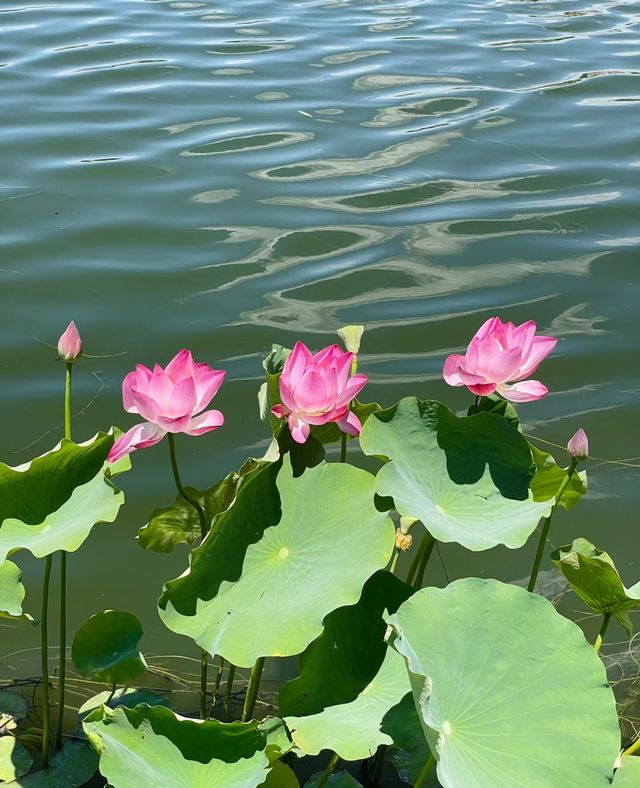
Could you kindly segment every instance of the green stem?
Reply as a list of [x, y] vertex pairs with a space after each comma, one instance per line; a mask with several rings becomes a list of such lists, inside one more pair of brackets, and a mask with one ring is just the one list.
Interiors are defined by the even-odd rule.
[[[414, 577], [418, 571], [426, 555], [426, 561], [424, 561], [424, 565], [426, 568], [426, 563], [434, 547], [435, 541], [429, 532], [425, 530], [425, 533], [411, 564], [406, 580], [406, 584], [413, 585]], [[422, 574], [424, 574], [424, 568], [422, 570]]]
[[347, 453], [347, 441], [348, 437], [346, 433], [343, 432], [341, 436], [341, 443], [340, 462], [345, 464]]
[[392, 574], [395, 573], [396, 568], [400, 551], [396, 548], [395, 547], [394, 553], [392, 557], [392, 561], [389, 570]]
[[41, 615], [41, 658], [42, 680], [42, 699], [43, 707], [42, 720], [43, 724], [42, 745], [42, 765], [45, 770], [48, 766], [49, 758], [50, 716], [49, 701], [48, 647], [48, 612], [49, 586], [52, 567], [52, 555], [47, 555], [45, 561], [45, 567], [43, 581]]
[[208, 666], [208, 652], [202, 648], [201, 653], [200, 689], [200, 717], [203, 721], [207, 716], [207, 710], [206, 706], [207, 694]]
[[210, 710], [210, 717], [214, 717], [214, 711], [220, 686], [224, 668], [225, 662], [224, 658], [220, 656], [219, 659], [217, 672], [213, 690], [212, 695], [212, 700]]
[[[167, 433], [171, 466], [176, 487], [180, 496], [195, 509], [199, 517], [201, 541], [204, 540], [207, 533], [207, 525], [205, 512], [199, 502], [189, 496], [186, 492], [182, 483], [178, 467], [175, 446], [175, 438], [173, 433]], [[202, 649], [201, 654], [200, 695], [200, 715], [202, 719], [206, 719], [206, 696], [208, 653]]]
[[223, 705], [223, 721], [227, 722], [229, 718], [229, 712], [234, 678], [236, 670], [236, 666], [230, 663], [229, 666], [226, 690]]
[[249, 683], [246, 694], [242, 715], [242, 722], [248, 722], [252, 717], [257, 699], [259, 690], [262, 673], [265, 661], [265, 657], [259, 657], [256, 661], [252, 669]]
[[435, 540], [429, 533], [430, 540], [427, 546], [419, 564], [415, 580], [413, 586], [416, 591], [421, 589], [423, 585], [424, 575], [426, 567], [435, 546]]
[[421, 788], [421, 786], [425, 785], [427, 779], [435, 763], [435, 758], [433, 754], [430, 754], [421, 771], [419, 776], [414, 784], [414, 788]]
[[170, 460], [175, 484], [179, 494], [183, 499], [195, 509], [198, 515], [200, 523], [201, 540], [205, 538], [207, 531], [206, 515], [202, 507], [199, 502], [189, 496], [185, 490], [180, 477], [177, 461], [175, 447], [175, 438], [172, 432], [167, 434], [170, 454]]
[[633, 755], [640, 750], [640, 738], [638, 738], [629, 748], [622, 753], [622, 757], [627, 756]]
[[112, 687], [112, 688], [108, 697], [105, 703], [108, 706], [111, 701], [115, 695], [117, 687], [118, 686], [114, 683], [113, 682]]
[[386, 757], [388, 750], [388, 745], [380, 745], [377, 750], [371, 774], [371, 783], [375, 786], [379, 786]]
[[[62, 745], [65, 706], [66, 664], [66, 633], [67, 629], [66, 622], [67, 566], [67, 556], [65, 551], [60, 551], [60, 562], [59, 647], [59, 670], [55, 748], [60, 749]], [[65, 380], [64, 413], [64, 438], [71, 441], [71, 396], [73, 364], [67, 362]]]
[[60, 749], [62, 745], [64, 719], [65, 701], [66, 666], [66, 593], [67, 557], [66, 553], [63, 549], [60, 553], [60, 595], [59, 628], [59, 675], [58, 688], [56, 730], [55, 745], [56, 749]]
[[556, 500], [549, 515], [545, 520], [540, 537], [534, 562], [528, 586], [528, 592], [534, 592], [536, 582], [545, 546], [553, 517], [562, 496], [571, 479], [577, 465], [576, 461], [572, 460], [566, 476], [556, 495]]
[[603, 615], [603, 621], [599, 632], [594, 645], [594, 649], [596, 653], [599, 653], [612, 614], [608, 612]]
[[323, 788], [325, 787], [339, 760], [339, 756], [335, 752], [326, 767], [318, 784], [318, 788]]

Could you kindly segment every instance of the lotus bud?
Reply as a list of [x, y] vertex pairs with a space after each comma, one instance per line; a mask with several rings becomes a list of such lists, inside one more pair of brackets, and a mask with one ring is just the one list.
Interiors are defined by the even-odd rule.
[[567, 451], [571, 459], [577, 462], [580, 462], [587, 458], [589, 454], [589, 448], [587, 436], [582, 428], [577, 430], [577, 431], [569, 441], [567, 445]]
[[412, 538], [411, 534], [403, 533], [399, 527], [396, 531], [395, 540], [395, 545], [398, 550], [402, 551], [406, 551], [411, 547], [412, 543]]
[[346, 350], [356, 355], [358, 354], [364, 329], [364, 325], [351, 325], [340, 328], [337, 332], [344, 343]]
[[59, 357], [68, 363], [73, 363], [82, 354], [82, 343], [80, 335], [75, 325], [74, 321], [71, 321], [64, 333], [59, 337], [57, 348]]

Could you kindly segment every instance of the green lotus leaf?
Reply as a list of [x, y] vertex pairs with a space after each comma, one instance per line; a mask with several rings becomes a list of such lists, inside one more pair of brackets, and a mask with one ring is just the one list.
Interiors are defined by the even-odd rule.
[[85, 732], [100, 754], [100, 770], [113, 788], [138, 788], [143, 785], [158, 788], [208, 788], [219, 785], [228, 788], [254, 788], [264, 782], [268, 775], [269, 762], [264, 750], [266, 739], [255, 723], [222, 723], [212, 719], [200, 722], [179, 717], [165, 707], [140, 705], [132, 709], [121, 707], [113, 710], [104, 706], [92, 713], [82, 724]]
[[22, 612], [22, 604], [25, 594], [25, 590], [21, 580], [21, 570], [12, 562], [7, 560], [0, 564], [0, 618], [9, 618], [21, 620], [32, 620], [30, 616]]
[[483, 412], [492, 413], [500, 416], [506, 419], [509, 424], [516, 429], [520, 430], [520, 422], [519, 417], [515, 408], [509, 401], [503, 399], [497, 395], [488, 395], [490, 396], [481, 397], [478, 405], [472, 405], [468, 410], [467, 415], [471, 416]]
[[325, 772], [319, 772], [315, 774], [305, 783], [304, 788], [317, 788], [321, 785], [324, 785], [328, 788], [362, 788], [362, 784], [346, 771], [342, 770], [330, 775], [327, 781], [323, 784], [322, 779]]
[[389, 752], [389, 759], [395, 768], [401, 780], [410, 784], [415, 783], [430, 755], [430, 750], [426, 741], [420, 719], [414, 701], [413, 695], [410, 691], [398, 704], [388, 711], [382, 721], [381, 730], [392, 738], [393, 742]]
[[209, 600], [214, 598], [223, 584], [236, 581], [241, 577], [244, 558], [249, 545], [259, 541], [266, 529], [277, 524], [281, 516], [280, 499], [276, 484], [276, 477], [281, 466], [281, 461], [250, 460], [244, 467], [245, 472], [239, 481], [235, 500], [232, 506], [218, 517], [202, 544], [191, 552], [189, 572], [167, 583], [158, 604], [162, 610], [168, 605], [184, 617], [195, 616], [199, 600]]
[[295, 774], [292, 769], [281, 761], [276, 761], [270, 768], [267, 779], [261, 784], [261, 788], [300, 788], [300, 784]]
[[396, 634], [394, 645], [407, 659], [415, 698], [431, 749], [438, 759], [437, 776], [444, 788], [463, 786], [470, 788], [512, 788], [518, 786], [553, 788], [609, 786], [621, 741], [613, 693], [607, 683], [604, 666], [577, 626], [558, 614], [548, 601], [523, 589], [497, 581], [468, 578], [451, 583], [446, 589], [425, 588], [410, 597], [389, 620]]
[[[139, 545], [144, 549], [148, 549], [160, 553], [170, 553], [177, 544], [184, 543], [191, 546], [198, 543], [201, 538], [200, 518], [193, 506], [178, 494], [172, 506], [154, 509], [148, 523], [140, 529], [137, 539]], [[233, 472], [206, 491], [201, 491], [191, 487], [185, 488], [187, 495], [201, 505], [205, 513], [208, 531], [215, 516], [227, 510], [234, 501], [239, 478], [237, 473]]]
[[85, 701], [78, 710], [78, 716], [81, 721], [94, 711], [104, 705], [112, 709], [122, 705], [132, 709], [135, 705], [145, 704], [150, 706], [157, 705], [161, 705], [169, 707], [169, 702], [167, 698], [159, 695], [151, 691], [132, 687], [118, 687], [114, 694], [110, 691], [103, 691]]
[[20, 693], [13, 690], [6, 689], [0, 691], [0, 736], [1, 736], [16, 728], [19, 721], [27, 717], [29, 706], [26, 698]]
[[622, 756], [620, 765], [616, 770], [612, 784], [613, 788], [637, 788], [640, 784], [640, 757], [634, 756]]
[[[530, 446], [537, 469], [536, 473], [531, 481], [530, 486], [535, 501], [545, 501], [555, 497], [568, 476], [568, 468], [562, 468], [555, 461], [552, 455], [541, 451], [534, 446]], [[566, 509], [570, 509], [578, 503], [581, 498], [587, 491], [587, 476], [586, 471], [575, 471], [572, 476], [561, 497], [558, 504]]]
[[92, 616], [78, 629], [72, 647], [72, 660], [79, 673], [85, 678], [110, 684], [123, 685], [128, 684], [143, 673], [148, 668], [145, 660], [137, 645], [143, 633], [141, 622], [131, 613], [120, 611], [108, 610]]
[[98, 756], [92, 747], [86, 742], [75, 740], [65, 741], [63, 748], [54, 753], [50, 760], [48, 769], [32, 772], [6, 784], [3, 788], [79, 788], [87, 783], [96, 772], [98, 765]]
[[33, 760], [31, 756], [24, 746], [16, 739], [12, 736], [0, 736], [0, 782], [4, 781], [9, 782], [26, 774], [31, 767]]
[[258, 729], [266, 735], [266, 745], [265, 750], [270, 763], [273, 763], [291, 751], [293, 746], [289, 737], [284, 720], [279, 717], [267, 716], [259, 723]]
[[323, 633], [310, 644], [300, 658], [300, 676], [282, 685], [279, 692], [279, 706], [282, 714], [302, 716], [317, 713], [329, 706], [350, 702], [355, 699], [376, 675], [387, 652], [384, 636], [387, 626], [383, 619], [385, 609], [392, 613], [413, 593], [413, 589], [389, 572], [382, 570], [372, 575], [364, 585], [360, 598], [356, 604], [335, 609], [325, 617]]
[[[189, 598], [184, 593], [190, 574], [171, 583], [160, 601], [160, 615], [170, 630], [190, 636], [210, 654], [219, 654], [238, 667], [251, 667], [260, 656], [286, 656], [300, 653], [321, 632], [324, 617], [338, 607], [356, 602], [367, 577], [387, 564], [394, 546], [394, 526], [386, 514], [376, 511], [373, 500], [374, 476], [346, 464], [321, 464], [295, 479], [289, 458], [285, 458], [276, 481], [282, 514], [277, 526], [273, 520], [277, 508], [272, 490], [256, 483], [249, 488], [240, 513], [237, 508], [241, 498], [217, 523], [196, 553], [201, 557], [200, 571], [208, 585], [189, 583]], [[259, 539], [247, 547], [241, 570], [233, 581], [219, 582], [229, 572], [224, 553], [206, 550], [218, 527], [227, 527], [236, 510], [235, 522], [245, 512], [249, 521], [239, 525], [240, 529], [256, 531]], [[353, 561], [354, 545], [358, 545], [358, 561]]]
[[551, 554], [552, 561], [561, 572], [577, 595], [593, 610], [604, 615], [614, 615], [624, 627], [628, 628], [627, 612], [640, 607], [640, 581], [630, 588], [625, 587], [610, 556], [605, 552], [598, 549], [585, 538], [577, 538], [571, 544], [560, 547]]
[[385, 716], [411, 689], [401, 656], [391, 648], [387, 648], [387, 652], [378, 673], [356, 699], [348, 703], [331, 706], [316, 714], [305, 716], [286, 716], [285, 721], [290, 731], [294, 744], [303, 752], [309, 755], [316, 755], [323, 749], [332, 750], [345, 760], [359, 760], [374, 755], [379, 746], [393, 744], [392, 738], [381, 730], [381, 723]]
[[122, 492], [118, 491], [105, 476], [107, 454], [113, 443], [113, 434], [98, 433], [96, 437], [84, 444], [76, 444], [64, 439], [55, 449], [25, 465], [13, 468], [0, 463], [0, 564], [14, 550], [27, 549], [40, 558], [59, 550], [73, 552], [85, 541], [95, 523], [113, 522], [124, 499]]
[[392, 408], [373, 414], [362, 430], [360, 441], [365, 454], [387, 457], [390, 461], [381, 468], [376, 479], [376, 492], [381, 496], [392, 496], [399, 514], [421, 520], [438, 541], [456, 542], [473, 551], [489, 549], [499, 544], [512, 548], [522, 547], [542, 517], [550, 513], [553, 501], [535, 502], [528, 486], [532, 470], [531, 453], [525, 439], [499, 415], [484, 413], [458, 418], [440, 403], [406, 398]]

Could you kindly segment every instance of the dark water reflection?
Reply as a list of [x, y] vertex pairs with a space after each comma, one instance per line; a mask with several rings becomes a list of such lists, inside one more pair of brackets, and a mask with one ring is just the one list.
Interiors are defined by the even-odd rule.
[[[73, 316], [82, 330], [88, 355], [76, 376], [78, 416], [74, 435], [85, 438], [107, 423], [132, 424], [120, 410], [119, 381], [135, 362], [165, 361], [185, 344], [201, 359], [229, 370], [219, 403], [228, 418], [224, 431], [180, 444], [186, 479], [200, 485], [222, 476], [266, 443], [254, 400], [261, 373], [260, 358], [272, 342], [326, 345], [339, 325], [362, 321], [367, 327], [362, 364], [371, 379], [370, 395], [388, 405], [406, 393], [444, 399], [460, 410], [468, 404], [464, 391], [446, 389], [439, 374], [446, 354], [463, 346], [478, 325], [493, 312], [517, 322], [532, 318], [562, 341], [541, 374], [553, 394], [521, 409], [528, 433], [562, 445], [579, 425], [588, 430], [594, 455], [631, 464], [593, 463], [590, 496], [574, 515], [560, 518], [553, 538], [558, 544], [581, 534], [611, 551], [629, 585], [640, 577], [637, 549], [639, 422], [637, 227], [640, 163], [638, 141], [640, 27], [635, 3], [575, 0], [528, 2], [274, 2], [241, 0], [226, 9], [210, 2], [122, 1], [107, 5], [90, 0], [68, 3], [6, 1], [0, 9], [0, 97], [3, 176], [0, 185], [0, 238], [2, 457], [15, 465], [54, 440], [38, 438], [60, 422], [62, 370], [42, 341], [52, 343]], [[186, 556], [145, 554], [132, 540], [151, 508], [172, 498], [165, 446], [135, 456], [135, 469], [124, 482], [129, 501], [116, 527], [102, 526], [71, 562], [72, 629], [97, 609], [125, 607], [144, 619], [146, 651], [167, 653], [190, 647], [161, 627], [154, 605], [163, 581], [183, 571]], [[533, 549], [472, 554], [447, 544], [440, 550], [449, 578], [476, 573], [508, 579], [526, 575]], [[35, 646], [33, 630], [2, 628], [3, 652]], [[24, 556], [28, 609], [37, 608], [40, 567]], [[436, 559], [430, 570], [433, 583], [445, 582], [444, 566]], [[36, 670], [30, 654], [20, 659]]]

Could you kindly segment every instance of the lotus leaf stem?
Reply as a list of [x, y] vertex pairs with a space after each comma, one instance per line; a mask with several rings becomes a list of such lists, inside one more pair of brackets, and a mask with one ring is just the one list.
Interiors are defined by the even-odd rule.
[[435, 763], [435, 758], [433, 754], [430, 754], [421, 771], [415, 783], [414, 784], [414, 788], [420, 788], [425, 784], [428, 777]]
[[612, 615], [609, 611], [603, 615], [603, 619], [602, 624], [594, 645], [594, 649], [596, 653], [599, 653], [606, 631]]
[[242, 722], [248, 722], [252, 717], [257, 699], [259, 690], [262, 673], [265, 661], [265, 657], [259, 657], [256, 661], [252, 669], [249, 682], [247, 689], [242, 715]]
[[537, 578], [547, 538], [550, 528], [553, 516], [562, 497], [572, 477], [577, 465], [577, 460], [572, 460], [566, 476], [557, 493], [555, 502], [548, 517], [545, 520], [540, 537], [536, 554], [527, 590], [533, 594]]
[[45, 770], [48, 766], [49, 758], [50, 719], [49, 696], [48, 649], [48, 612], [49, 588], [52, 565], [52, 555], [47, 555], [45, 561], [45, 567], [43, 579], [41, 614], [41, 657], [42, 679], [42, 701], [43, 705], [42, 728], [42, 765]]
[[230, 705], [236, 666], [230, 663], [229, 665], [226, 690], [223, 705], [223, 712], [222, 721], [227, 722], [229, 718]]
[[327, 785], [328, 781], [334, 770], [339, 760], [339, 757], [337, 753], [334, 753], [326, 767], [318, 784], [318, 788], [323, 788]]
[[341, 445], [340, 462], [345, 464], [347, 453], [347, 434], [343, 432], [341, 436]]
[[417, 591], [421, 586], [426, 566], [435, 545], [435, 540], [431, 534], [426, 529], [421, 543], [417, 550], [406, 578], [406, 583], [413, 586]]
[[213, 717], [213, 715], [220, 686], [224, 668], [225, 664], [224, 658], [220, 656], [219, 659], [217, 672], [214, 686], [212, 694], [212, 698], [209, 717]]

